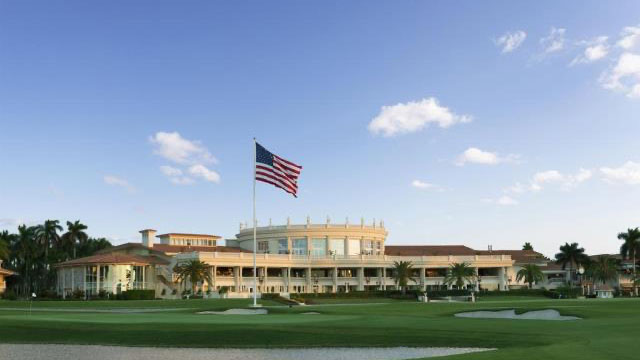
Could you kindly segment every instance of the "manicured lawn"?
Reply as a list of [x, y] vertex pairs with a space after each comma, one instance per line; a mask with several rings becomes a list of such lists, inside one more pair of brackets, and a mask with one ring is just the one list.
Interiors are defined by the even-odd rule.
[[[44, 311], [6, 310], [8, 308], [29, 308], [25, 302], [0, 302], [0, 342], [15, 343], [27, 342], [200, 347], [270, 347], [349, 346], [435, 346], [494, 347], [499, 351], [456, 356], [447, 359], [636, 359], [640, 357], [640, 303], [637, 299], [590, 300], [571, 300], [486, 298], [477, 303], [439, 303], [423, 304], [403, 301], [380, 304], [323, 305], [300, 307], [270, 307], [270, 315], [252, 316], [195, 315], [198, 309], [218, 309], [248, 305], [248, 300], [133, 301], [127, 302], [37, 302], [33, 307]], [[452, 314], [461, 311], [498, 309], [515, 308], [519, 311], [550, 308], [557, 309], [564, 315], [580, 316], [584, 320], [566, 321], [475, 319], [454, 318]], [[142, 309], [163, 307], [183, 310], [151, 313], [96, 313], [90, 309]], [[321, 315], [303, 315], [309, 311], [321, 312]], [[58, 309], [74, 309], [83, 311], [63, 312]]]

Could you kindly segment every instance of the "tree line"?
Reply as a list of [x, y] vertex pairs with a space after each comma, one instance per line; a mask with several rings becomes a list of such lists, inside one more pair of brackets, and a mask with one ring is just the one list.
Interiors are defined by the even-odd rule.
[[106, 238], [90, 238], [85, 231], [89, 228], [78, 220], [66, 222], [66, 232], [60, 224], [59, 220], [47, 220], [42, 224], [33, 226], [19, 225], [17, 233], [11, 233], [6, 230], [0, 232], [0, 259], [4, 260], [2, 266], [17, 273], [7, 279], [8, 288], [19, 296], [28, 296], [32, 293], [47, 296], [50, 291], [55, 288], [56, 274], [53, 264], [73, 259], [92, 255], [97, 251], [113, 246]]

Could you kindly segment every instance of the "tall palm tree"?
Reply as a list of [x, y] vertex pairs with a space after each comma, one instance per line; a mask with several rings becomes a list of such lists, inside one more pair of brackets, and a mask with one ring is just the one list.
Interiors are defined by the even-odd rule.
[[560, 246], [560, 252], [555, 255], [557, 265], [561, 263], [563, 271], [568, 265], [569, 269], [569, 284], [572, 285], [572, 273], [574, 266], [577, 267], [588, 263], [588, 257], [584, 252], [584, 248], [579, 247], [578, 243], [565, 243], [565, 245]]
[[525, 282], [529, 284], [529, 288], [532, 288], [534, 282], [539, 282], [543, 280], [544, 276], [539, 266], [532, 264], [525, 264], [522, 269], [517, 272], [516, 277], [516, 281], [520, 282], [523, 278]]
[[409, 280], [416, 282], [416, 281], [412, 276], [413, 267], [411, 261], [394, 261], [393, 276], [396, 283], [401, 290], [402, 294], [406, 294], [406, 290]]
[[590, 264], [588, 271], [589, 275], [594, 279], [594, 283], [599, 282], [604, 284], [608, 281], [615, 279], [617, 273], [617, 269], [618, 265], [616, 259], [610, 256], [606, 255], [602, 255]]
[[464, 262], [462, 263], [457, 263], [451, 264], [448, 270], [447, 274], [444, 279], [444, 283], [448, 285], [456, 285], [458, 289], [462, 288], [466, 283], [472, 283], [476, 276], [474, 268], [471, 267], [469, 263]]
[[637, 296], [638, 289], [635, 283], [637, 278], [636, 275], [636, 255], [640, 250], [640, 230], [637, 226], [635, 229], [629, 228], [626, 232], [622, 232], [617, 235], [617, 238], [624, 241], [620, 248], [620, 252], [623, 257], [627, 259], [632, 258], [633, 266], [634, 292]]
[[531, 243], [529, 242], [525, 242], [522, 247], [522, 250], [534, 250], [534, 249]]
[[10, 251], [9, 247], [11, 236], [7, 230], [3, 230], [5, 231], [0, 232], [0, 260], [8, 260], [10, 255]]
[[178, 275], [177, 279], [182, 284], [187, 283], [185, 282], [190, 281], [192, 288], [192, 294], [196, 294], [197, 283], [206, 281], [210, 285], [212, 281], [211, 276], [209, 270], [209, 266], [205, 263], [201, 261], [197, 260], [190, 260], [189, 262], [181, 264], [176, 265], [173, 270]]
[[35, 235], [38, 243], [44, 247], [45, 261], [46, 263], [48, 260], [49, 248], [58, 245], [60, 238], [57, 231], [62, 231], [63, 229], [59, 224], [59, 220], [46, 220], [44, 224], [36, 226]]
[[33, 287], [33, 283], [32, 279], [38, 275], [34, 276], [34, 271], [37, 271], [37, 259], [40, 253], [36, 251], [35, 228], [24, 225], [20, 225], [18, 228], [18, 233], [13, 244], [12, 249], [14, 260], [13, 268], [19, 271], [19, 282], [21, 286], [23, 294], [29, 294]]
[[73, 258], [76, 258], [76, 251], [78, 246], [81, 246], [88, 241], [88, 236], [84, 230], [87, 230], [87, 226], [83, 224], [78, 220], [74, 222], [67, 221], [67, 232], [61, 236], [61, 240], [63, 248], [68, 251], [69, 247], [73, 249]]

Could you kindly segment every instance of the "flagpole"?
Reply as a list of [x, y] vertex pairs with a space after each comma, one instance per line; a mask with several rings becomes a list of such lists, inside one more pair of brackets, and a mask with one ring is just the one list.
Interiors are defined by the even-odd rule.
[[257, 160], [256, 139], [254, 136], [254, 146], [253, 144], [254, 152], [254, 164], [253, 168], [254, 172], [253, 177], [253, 273], [254, 277], [253, 306], [257, 308], [257, 277], [256, 254], [257, 249], [256, 228], [257, 224], [256, 215], [256, 162]]

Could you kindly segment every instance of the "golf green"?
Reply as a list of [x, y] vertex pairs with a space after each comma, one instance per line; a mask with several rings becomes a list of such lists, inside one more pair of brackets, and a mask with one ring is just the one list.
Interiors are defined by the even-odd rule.
[[[454, 356], [449, 359], [635, 359], [640, 357], [640, 300], [632, 299], [588, 300], [551, 300], [543, 298], [512, 299], [501, 298], [473, 303], [433, 303], [425, 304], [410, 302], [329, 304], [291, 308], [267, 302], [268, 315], [198, 315], [200, 310], [217, 310], [248, 306], [248, 300], [105, 301], [85, 302], [34, 302], [32, 312], [26, 302], [0, 301], [0, 343], [43, 343], [125, 345], [176, 347], [325, 347], [416, 346], [497, 348], [497, 351]], [[581, 320], [563, 321], [454, 318], [453, 313], [464, 311], [514, 309], [519, 312], [530, 310], [555, 309], [564, 315], [578, 316]], [[319, 312], [314, 315], [305, 315], [304, 312]]]

